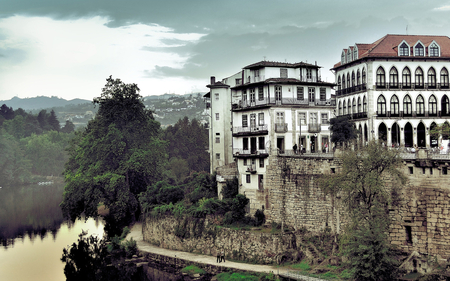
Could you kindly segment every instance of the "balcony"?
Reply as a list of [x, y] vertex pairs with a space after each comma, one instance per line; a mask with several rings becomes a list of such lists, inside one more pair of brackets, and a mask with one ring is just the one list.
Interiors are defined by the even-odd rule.
[[414, 89], [421, 90], [449, 90], [450, 88], [449, 83], [377, 83], [375, 86], [375, 90], [416, 90]]
[[233, 155], [234, 157], [245, 158], [251, 158], [249, 157], [256, 158], [264, 158], [268, 156], [268, 154], [269, 154], [267, 149], [249, 149], [237, 148], [233, 148]]
[[336, 92], [337, 96], [345, 95], [348, 94], [357, 93], [361, 92], [366, 91], [366, 84], [362, 84], [358, 85], [343, 89], [338, 89]]
[[246, 170], [247, 173], [255, 174], [257, 172], [256, 169], [256, 164], [250, 164], [252, 165], [247, 165], [245, 170]]
[[308, 126], [308, 132], [311, 133], [320, 133], [321, 131], [321, 124], [319, 123], [309, 123]]
[[267, 135], [268, 133], [268, 125], [266, 124], [262, 125], [254, 126], [247, 127], [249, 126], [245, 127], [239, 126], [241, 127], [235, 126], [233, 126], [233, 136], [253, 135]]
[[288, 131], [288, 124], [286, 123], [275, 123], [275, 132], [280, 133], [284, 133]]
[[293, 106], [293, 105], [309, 107], [310, 106], [335, 106], [336, 104], [335, 99], [327, 99], [323, 100], [319, 99], [309, 100], [307, 99], [301, 100], [294, 98], [283, 98], [280, 100], [275, 100], [275, 98], [262, 98], [264, 99], [248, 100], [244, 101], [240, 100], [237, 102], [232, 104], [232, 110], [235, 111], [246, 110], [250, 109], [261, 108], [271, 106], [282, 106], [284, 105]]

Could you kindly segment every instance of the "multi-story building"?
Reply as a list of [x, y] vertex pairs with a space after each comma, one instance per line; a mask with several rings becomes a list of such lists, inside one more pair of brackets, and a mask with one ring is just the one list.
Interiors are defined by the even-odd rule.
[[401, 35], [387, 35], [371, 44], [356, 44], [343, 50], [341, 56], [341, 61], [332, 68], [335, 73], [338, 87], [336, 94], [337, 116], [348, 116], [352, 119], [360, 133], [360, 141], [364, 143], [372, 139], [383, 139], [387, 145], [430, 147], [441, 145], [440, 140], [433, 138], [430, 132], [435, 126], [450, 121], [449, 96], [450, 92], [449, 81], [450, 57], [450, 38], [445, 36]]
[[[330, 135], [329, 124], [330, 118], [334, 117], [335, 101], [331, 91], [335, 84], [321, 81], [319, 68], [316, 64], [301, 63], [287, 63], [263, 61], [244, 67], [240, 72], [219, 82], [213, 78], [208, 86], [211, 90], [210, 94], [211, 114], [213, 120], [211, 124], [210, 147], [214, 153], [219, 153], [218, 143], [229, 159], [221, 163], [217, 162], [217, 157], [211, 152], [213, 170], [218, 164], [230, 164], [228, 134], [232, 137], [231, 146], [232, 158], [236, 161], [241, 187], [239, 192], [244, 193], [251, 199], [255, 198], [250, 194], [264, 189], [265, 175], [269, 157], [288, 154], [292, 156], [311, 153], [321, 153], [328, 152], [330, 145]], [[223, 143], [216, 139], [220, 132], [225, 139]], [[224, 120], [214, 118], [218, 114], [230, 115], [223, 116]]]

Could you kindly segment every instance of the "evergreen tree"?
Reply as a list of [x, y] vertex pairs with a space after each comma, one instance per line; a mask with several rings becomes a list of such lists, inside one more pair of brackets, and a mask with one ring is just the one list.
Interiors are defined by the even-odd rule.
[[59, 121], [58, 121], [54, 110], [52, 110], [49, 116], [47, 121], [48, 125], [52, 128], [52, 130], [58, 131], [60, 130], [60, 126]]
[[87, 217], [98, 217], [98, 204], [103, 204], [109, 209], [105, 229], [110, 236], [117, 234], [139, 214], [138, 194], [145, 191], [147, 187], [162, 179], [163, 166], [166, 160], [165, 149], [165, 143], [158, 138], [160, 126], [153, 118], [151, 111], [146, 110], [136, 84], [125, 84], [120, 80], [109, 77], [100, 97], [94, 99], [94, 104], [99, 105], [98, 113], [94, 119], [89, 122], [85, 131], [77, 134], [69, 150], [70, 157], [64, 172], [66, 183], [64, 197], [61, 205], [64, 216], [73, 220], [80, 218], [83, 213]]

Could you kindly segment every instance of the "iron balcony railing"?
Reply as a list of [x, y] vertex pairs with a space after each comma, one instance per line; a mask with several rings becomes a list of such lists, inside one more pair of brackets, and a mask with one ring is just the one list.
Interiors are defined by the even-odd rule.
[[335, 99], [315, 99], [311, 100], [307, 99], [287, 98], [278, 99], [272, 98], [268, 99], [268, 98], [259, 99], [256, 95], [255, 99], [244, 100], [240, 100], [232, 104], [232, 110], [239, 110], [254, 107], [270, 106], [285, 105], [294, 105], [315, 106], [335, 106], [336, 104]]
[[286, 123], [275, 123], [275, 132], [279, 133], [283, 133], [288, 131], [288, 124]]
[[308, 126], [308, 132], [311, 133], [320, 133], [321, 131], [321, 124], [319, 123], [309, 123]]
[[266, 124], [262, 125], [252, 126], [233, 126], [233, 134], [242, 134], [249, 133], [253, 134], [262, 133], [267, 133], [268, 129], [268, 125]]
[[260, 155], [268, 155], [268, 150], [266, 149], [249, 149], [237, 148], [233, 148], [233, 155], [237, 157], [238, 156], [243, 156]]

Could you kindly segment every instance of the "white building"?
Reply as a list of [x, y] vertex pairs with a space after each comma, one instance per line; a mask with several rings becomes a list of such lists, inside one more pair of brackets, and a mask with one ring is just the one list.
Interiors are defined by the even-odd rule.
[[450, 121], [449, 98], [450, 38], [445, 36], [399, 35], [387, 35], [371, 44], [356, 44], [343, 50], [341, 56], [341, 61], [334, 66], [338, 88], [336, 93], [337, 115], [341, 116], [345, 115], [351, 118], [360, 132], [360, 142], [365, 142], [372, 139], [382, 139], [389, 145], [397, 144], [401, 146], [411, 147], [416, 145], [420, 147], [431, 147], [440, 145], [440, 140], [434, 139], [430, 136], [430, 131], [434, 126]]
[[287, 63], [262, 61], [243, 68], [240, 72], [219, 82], [212, 77], [211, 84], [207, 86], [211, 89], [210, 96], [211, 115], [212, 119], [210, 133], [210, 151], [212, 172], [216, 167], [236, 161], [239, 174], [240, 192], [245, 193], [251, 200], [255, 197], [250, 194], [264, 189], [265, 175], [269, 157], [280, 154], [297, 155], [304, 153], [321, 153], [328, 152], [331, 138], [329, 127], [330, 118], [334, 117], [335, 101], [331, 91], [334, 84], [320, 81], [320, 66], [306, 63]]

